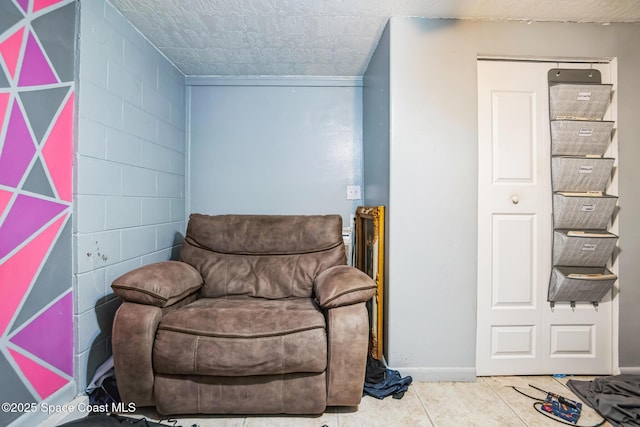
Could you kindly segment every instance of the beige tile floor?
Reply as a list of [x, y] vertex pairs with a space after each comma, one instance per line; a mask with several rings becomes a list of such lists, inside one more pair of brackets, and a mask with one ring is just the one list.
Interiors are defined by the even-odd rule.
[[[219, 416], [187, 417], [175, 417], [178, 425], [185, 427], [277, 427], [361, 427], [365, 426], [404, 427], [466, 427], [479, 426], [518, 427], [522, 426], [541, 427], [563, 425], [538, 414], [532, 407], [532, 400], [515, 392], [510, 386], [515, 386], [531, 395], [545, 397], [542, 393], [528, 387], [528, 383], [570, 398], [577, 398], [565, 385], [568, 378], [559, 379], [549, 376], [518, 376], [514, 377], [479, 377], [476, 382], [414, 382], [401, 400], [389, 398], [379, 400], [365, 396], [357, 409], [348, 408], [330, 408], [323, 415], [304, 417], [282, 416], [223, 417]], [[584, 404], [578, 426], [593, 426], [603, 419], [593, 410]], [[135, 416], [146, 417], [157, 422], [161, 417], [150, 410], [142, 408]], [[579, 380], [590, 380], [594, 377], [570, 377]], [[604, 426], [612, 427], [608, 422]]]

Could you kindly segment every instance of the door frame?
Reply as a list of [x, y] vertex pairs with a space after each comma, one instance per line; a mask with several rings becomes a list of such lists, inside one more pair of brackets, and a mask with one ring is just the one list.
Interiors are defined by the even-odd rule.
[[[583, 64], [594, 63], [609, 64], [611, 73], [610, 80], [614, 88], [609, 109], [610, 119], [618, 123], [618, 106], [617, 99], [618, 77], [618, 66], [616, 57], [549, 57], [527, 56], [512, 56], [483, 54], [476, 57], [476, 64], [480, 60], [514, 62], [538, 62], [562, 64], [570, 63]], [[618, 245], [613, 251], [613, 259], [610, 269], [618, 278], [611, 291], [611, 365], [611, 372], [615, 375], [620, 374], [619, 359], [619, 292], [621, 279], [619, 274]], [[618, 133], [614, 132], [606, 155], [616, 158], [615, 172], [607, 189], [607, 193], [619, 195], [618, 178], [619, 174]], [[608, 230], [614, 234], [619, 235], [619, 217], [620, 213], [618, 209]], [[478, 291], [479, 278], [476, 279], [476, 290]], [[478, 326], [476, 326], [476, 340], [478, 332]], [[476, 322], [478, 321], [477, 310], [476, 311]], [[479, 210], [475, 216], [479, 217]], [[481, 225], [477, 223], [478, 230]], [[480, 143], [478, 139], [476, 146]], [[475, 88], [477, 93], [479, 88]]]

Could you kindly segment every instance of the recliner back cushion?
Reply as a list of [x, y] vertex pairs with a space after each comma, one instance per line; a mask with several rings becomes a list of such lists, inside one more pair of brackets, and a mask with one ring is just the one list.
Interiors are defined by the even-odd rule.
[[191, 214], [186, 236], [179, 258], [197, 268], [205, 281], [201, 291], [201, 297], [221, 297], [233, 295], [245, 295], [272, 299], [291, 297], [311, 297], [313, 281], [318, 274], [329, 267], [346, 263], [342, 234], [342, 223], [340, 215], [308, 216], [243, 215], [229, 215], [211, 216], [199, 214]]

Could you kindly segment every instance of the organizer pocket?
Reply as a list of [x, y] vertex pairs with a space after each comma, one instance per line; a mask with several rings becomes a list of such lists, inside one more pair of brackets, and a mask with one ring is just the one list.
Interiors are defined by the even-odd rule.
[[580, 192], [591, 191], [604, 191], [610, 178], [614, 162], [613, 158], [564, 157], [563, 157], [552, 157], [552, 183], [553, 191], [576, 191]]
[[554, 267], [552, 271], [548, 297], [548, 301], [571, 301], [598, 302], [610, 291], [617, 278], [617, 276], [604, 267], [588, 268], [590, 267]]
[[581, 266], [600, 267], [605, 266], [610, 259], [618, 238], [617, 236], [606, 231], [594, 230], [581, 231], [569, 230], [554, 230], [553, 257], [553, 264], [559, 266]]
[[614, 122], [610, 121], [586, 121], [564, 120], [551, 121], [551, 155], [558, 155], [580, 156], [591, 155], [603, 156], [611, 140]]
[[550, 120], [602, 120], [609, 105], [613, 86], [610, 84], [567, 84], [559, 83], [550, 85], [549, 90], [550, 116]]
[[610, 220], [617, 202], [617, 196], [601, 195], [590, 195], [587, 193], [563, 193], [553, 193], [554, 215], [554, 228], [565, 229], [606, 229]]

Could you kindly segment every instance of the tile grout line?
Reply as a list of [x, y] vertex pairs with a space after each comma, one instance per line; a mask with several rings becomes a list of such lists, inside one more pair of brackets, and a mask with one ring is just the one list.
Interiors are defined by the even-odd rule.
[[[561, 385], [568, 391], [572, 393], [573, 393], [571, 389], [567, 386], [567, 384], [561, 381], [559, 380], [561, 379], [554, 377], [556, 376], [552, 376], [553, 380], [560, 384]], [[570, 377], [568, 380], [571, 379]]]
[[421, 397], [419, 392], [413, 387], [415, 391], [417, 397], [430, 423], [432, 427], [437, 427], [437, 426], [433, 419], [429, 413], [429, 412], [426, 405]]
[[500, 393], [497, 392], [491, 384], [491, 383], [485, 380], [481, 377], [477, 378], [482, 380], [482, 382], [489, 386], [489, 387], [494, 394], [498, 396], [499, 399], [505, 403], [505, 404], [514, 415], [522, 422], [524, 426], [529, 426], [529, 425], [520, 415], [509, 403], [506, 399], [502, 397]]

